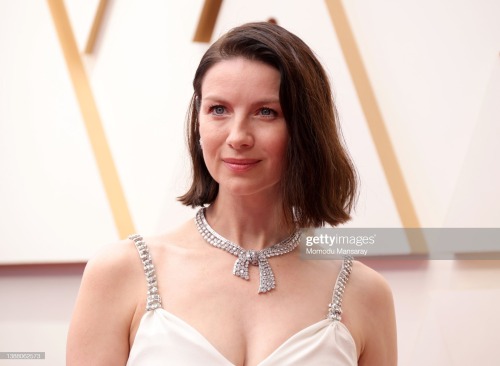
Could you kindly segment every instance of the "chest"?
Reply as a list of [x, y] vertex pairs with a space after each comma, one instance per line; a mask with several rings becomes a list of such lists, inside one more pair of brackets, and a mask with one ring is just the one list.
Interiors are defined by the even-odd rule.
[[[265, 294], [258, 294], [260, 274], [257, 266], [249, 266], [249, 279], [245, 280], [232, 274], [235, 258], [222, 252], [223, 256], [211, 256], [209, 262], [201, 258], [177, 258], [170, 256], [167, 264], [157, 267], [159, 291], [163, 299], [163, 308], [184, 322], [207, 341], [216, 350], [233, 364], [256, 364], [270, 355], [291, 337], [325, 318], [336, 278], [335, 266], [312, 266], [293, 257], [284, 262], [280, 257], [270, 261], [276, 280], [276, 288]], [[182, 271], [172, 270], [181, 267]]]

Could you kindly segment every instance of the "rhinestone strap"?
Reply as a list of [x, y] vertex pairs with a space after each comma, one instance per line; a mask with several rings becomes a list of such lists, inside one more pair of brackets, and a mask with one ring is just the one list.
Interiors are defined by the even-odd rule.
[[157, 280], [155, 270], [149, 250], [141, 235], [136, 234], [134, 235], [130, 235], [129, 239], [133, 240], [138, 251], [139, 255], [144, 267], [144, 271], [146, 275], [147, 285], [148, 283], [147, 298], [146, 311], [153, 310], [162, 306], [161, 302], [161, 298], [158, 292], [157, 284]]
[[234, 243], [223, 237], [210, 227], [205, 216], [205, 208], [201, 208], [196, 214], [195, 221], [197, 228], [201, 235], [207, 242], [215, 247], [226, 251], [233, 255], [238, 257], [233, 268], [233, 274], [245, 280], [249, 280], [248, 266], [251, 264], [259, 267], [260, 280], [258, 293], [264, 293], [270, 291], [276, 287], [275, 278], [269, 263], [268, 258], [285, 254], [294, 250], [298, 245], [301, 233], [300, 230], [295, 231], [291, 236], [276, 244], [268, 248], [261, 250], [246, 250]]
[[333, 320], [340, 321], [342, 312], [341, 305], [342, 307], [342, 299], [346, 284], [349, 278], [349, 276], [352, 270], [353, 257], [349, 256], [345, 256], [343, 262], [342, 267], [336, 281], [331, 303], [329, 304], [329, 308], [327, 318]]

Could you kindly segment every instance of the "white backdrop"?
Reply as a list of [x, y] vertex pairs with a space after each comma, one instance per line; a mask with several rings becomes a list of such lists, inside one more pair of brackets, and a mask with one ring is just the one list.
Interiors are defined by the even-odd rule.
[[[380, 0], [345, 0], [345, 5], [420, 219], [424, 226], [500, 226], [498, 157], [500, 81], [500, 3], [495, 0]], [[46, 3], [39, 0], [0, 0], [0, 234], [0, 264], [86, 260], [98, 247], [118, 237], [106, 199]], [[95, 54], [84, 59], [137, 230], [146, 234], [164, 230], [192, 214], [173, 201], [185, 184], [182, 136], [184, 113], [190, 93], [190, 84], [195, 65], [206, 46], [190, 43], [203, 1], [111, 0]], [[406, 366], [489, 366], [498, 365], [498, 342], [500, 290], [500, 268], [497, 261], [410, 261], [402, 259], [369, 263], [387, 279], [394, 293], [398, 330], [399, 365]], [[345, 135], [363, 179], [363, 199], [355, 222], [382, 227], [399, 223], [392, 204], [350, 82], [321, 0], [253, 0], [251, 9], [241, 9], [247, 1], [224, 0], [215, 34], [247, 20], [264, 20], [271, 15], [304, 38], [316, 50], [330, 71], [341, 113]], [[47, 359], [36, 364], [64, 366], [66, 334], [84, 265], [0, 266], [0, 351], [45, 351]], [[66, 0], [81, 50], [84, 44], [97, 0]]]
[[[500, 13], [500, 3], [493, 1], [414, 0], [373, 2], [365, 0], [351, 0], [344, 3], [422, 226], [498, 226], [500, 222], [499, 168], [494, 159], [500, 151], [493, 136], [498, 136], [500, 117], [500, 24], [496, 15]], [[119, 238], [85, 129], [47, 3], [43, 1], [24, 0], [14, 1], [0, 0], [0, 233], [0, 263], [76, 262], [85, 261], [102, 245]], [[189, 176], [188, 162], [184, 146], [185, 114], [191, 93], [191, 81], [197, 63], [208, 45], [191, 43], [203, 0], [171, 1], [110, 1], [94, 53], [83, 58], [125, 196], [136, 230], [144, 234], [167, 230], [192, 216], [192, 211], [176, 202], [175, 197], [183, 193]], [[381, 227], [401, 226], [399, 218], [323, 0], [299, 1], [259, 0], [248, 2], [225, 0], [214, 31], [214, 39], [230, 28], [245, 22], [275, 17], [279, 23], [304, 39], [316, 52], [330, 74], [347, 144], [361, 176], [361, 197], [352, 226]], [[66, 0], [66, 4], [79, 46], [83, 50], [98, 1]]]

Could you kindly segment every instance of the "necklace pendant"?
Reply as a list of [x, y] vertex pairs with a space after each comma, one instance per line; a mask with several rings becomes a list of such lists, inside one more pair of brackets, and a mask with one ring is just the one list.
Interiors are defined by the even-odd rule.
[[260, 276], [259, 293], [265, 293], [270, 291], [276, 287], [274, 274], [272, 270], [266, 257], [264, 256], [259, 258], [259, 272]]
[[259, 272], [260, 276], [258, 293], [265, 293], [270, 291], [276, 287], [275, 278], [268, 260], [269, 257], [284, 255], [294, 250], [298, 245], [301, 234], [299, 228], [289, 237], [282, 241], [272, 246], [262, 250], [257, 251], [253, 250], [246, 250], [234, 243], [223, 237], [212, 229], [206, 220], [205, 215], [205, 208], [201, 208], [196, 214], [195, 221], [197, 228], [201, 235], [207, 242], [215, 247], [228, 252], [238, 257], [233, 267], [233, 275], [249, 281], [249, 273], [248, 268], [250, 264], [259, 267]]
[[237, 276], [246, 280], [249, 280], [249, 275], [248, 268], [250, 263], [245, 252], [241, 252], [238, 256], [233, 268], [233, 274]]
[[259, 267], [259, 289], [258, 293], [265, 293], [270, 291], [276, 287], [274, 274], [266, 257], [263, 253], [250, 250], [247, 251], [243, 250], [238, 256], [233, 268], [233, 274], [236, 276], [249, 281], [249, 265], [251, 264]]
[[259, 252], [252, 250], [244, 250], [242, 249], [238, 255], [238, 258], [235, 263], [233, 269], [233, 274], [237, 276], [246, 280], [249, 280], [249, 274], [248, 269], [250, 264], [257, 266], [259, 265]]

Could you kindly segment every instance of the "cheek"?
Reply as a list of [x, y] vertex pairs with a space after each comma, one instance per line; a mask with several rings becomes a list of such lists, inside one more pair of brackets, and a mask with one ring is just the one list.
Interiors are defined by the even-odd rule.
[[276, 157], [275, 162], [276, 165], [283, 165], [285, 161], [289, 138], [286, 130], [282, 131], [277, 131], [273, 136], [268, 142], [270, 156], [271, 155]]
[[221, 131], [217, 129], [212, 125], [209, 123], [205, 123], [202, 121], [200, 121], [199, 129], [200, 137], [201, 142], [202, 140], [203, 147], [204, 149], [209, 148], [212, 146], [220, 139]]
[[214, 156], [220, 148], [222, 143], [221, 137], [216, 134], [201, 134], [201, 145], [203, 153], [206, 158], [210, 158]]
[[287, 130], [286, 122], [285, 124], [284, 122], [279, 131], [277, 131], [275, 135], [276, 137], [276, 145], [283, 153], [286, 151], [289, 141], [288, 128]]
[[274, 149], [275, 153], [279, 155], [284, 156], [287, 146], [287, 139], [285, 138], [282, 139], [278, 141], [275, 141], [274, 145]]
[[205, 125], [200, 122], [200, 136], [202, 155], [206, 165], [213, 176], [214, 173], [215, 163], [220, 156], [220, 149], [224, 142], [224, 137], [220, 130], [214, 128], [209, 125]]

